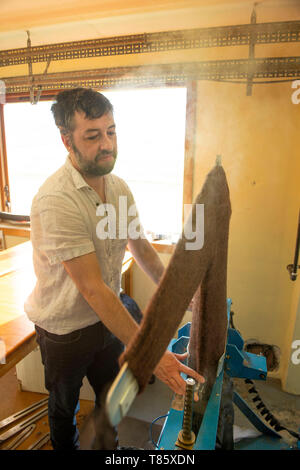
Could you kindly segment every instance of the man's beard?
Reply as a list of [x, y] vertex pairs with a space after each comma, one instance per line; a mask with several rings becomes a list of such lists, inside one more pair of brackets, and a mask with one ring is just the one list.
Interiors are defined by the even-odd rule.
[[[98, 152], [93, 161], [87, 161], [82, 154], [78, 149], [72, 141], [72, 148], [77, 164], [82, 175], [89, 176], [103, 176], [109, 173], [113, 170], [116, 160], [117, 156], [117, 152], [115, 150], [111, 152], [105, 150]], [[102, 164], [98, 164], [99, 160], [101, 163], [101, 159], [108, 156], [112, 156], [113, 160], [104, 161]]]

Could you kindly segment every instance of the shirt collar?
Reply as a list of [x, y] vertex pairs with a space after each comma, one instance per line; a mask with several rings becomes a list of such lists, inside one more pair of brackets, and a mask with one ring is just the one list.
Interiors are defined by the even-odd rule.
[[72, 163], [70, 158], [70, 154], [69, 153], [65, 163], [65, 167], [70, 174], [71, 174], [74, 184], [77, 189], [79, 189], [83, 187], [90, 187], [78, 170], [74, 167]]

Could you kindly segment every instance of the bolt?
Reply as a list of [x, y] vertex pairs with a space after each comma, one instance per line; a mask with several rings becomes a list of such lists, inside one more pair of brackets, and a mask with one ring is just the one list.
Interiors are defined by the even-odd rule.
[[193, 402], [194, 389], [195, 385], [195, 380], [189, 377], [186, 381], [186, 389], [184, 407], [184, 411], [182, 431], [182, 436], [184, 440], [189, 441], [191, 440], [192, 418]]

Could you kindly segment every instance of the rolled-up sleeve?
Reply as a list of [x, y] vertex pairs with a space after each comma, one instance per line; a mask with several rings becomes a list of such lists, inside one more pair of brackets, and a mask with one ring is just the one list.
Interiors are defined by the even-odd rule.
[[50, 266], [95, 251], [94, 243], [88, 229], [88, 225], [76, 202], [68, 195], [45, 195], [38, 199], [34, 200], [31, 211], [31, 239], [34, 246], [47, 257]]

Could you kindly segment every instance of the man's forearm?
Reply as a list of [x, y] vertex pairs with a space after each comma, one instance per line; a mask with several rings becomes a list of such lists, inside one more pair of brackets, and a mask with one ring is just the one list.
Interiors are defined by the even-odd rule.
[[107, 328], [119, 339], [126, 345], [136, 332], [138, 328], [137, 324], [124, 306], [116, 294], [107, 286], [103, 280], [100, 267], [96, 256], [94, 252], [63, 262], [64, 267], [85, 299]]
[[[63, 262], [64, 267], [85, 299], [96, 313], [105, 326], [126, 346], [137, 332], [139, 327], [116, 295], [104, 282], [102, 277], [100, 267], [96, 256], [93, 252], [88, 254]], [[190, 376], [195, 377], [196, 373], [180, 363], [170, 351], [166, 351], [156, 368], [154, 373], [176, 393], [184, 393], [185, 386], [185, 382], [180, 375], [181, 371], [185, 372], [190, 371]], [[162, 263], [154, 261], [157, 267], [155, 270], [155, 276], [158, 281], [164, 270]], [[151, 252], [149, 257], [155, 260], [156, 258]], [[142, 246], [138, 246], [137, 252], [141, 251]], [[147, 260], [145, 265], [149, 266]], [[150, 261], [150, 267], [152, 266]]]
[[136, 240], [129, 240], [128, 246], [134, 258], [143, 271], [157, 284], [161, 278], [165, 269], [164, 266], [155, 250], [148, 240], [144, 239], [140, 239]]
[[91, 307], [97, 314], [106, 327], [126, 346], [139, 328], [137, 324], [119, 299], [111, 289], [103, 283], [101, 287], [101, 294], [97, 288], [91, 292], [87, 293], [84, 297]]

